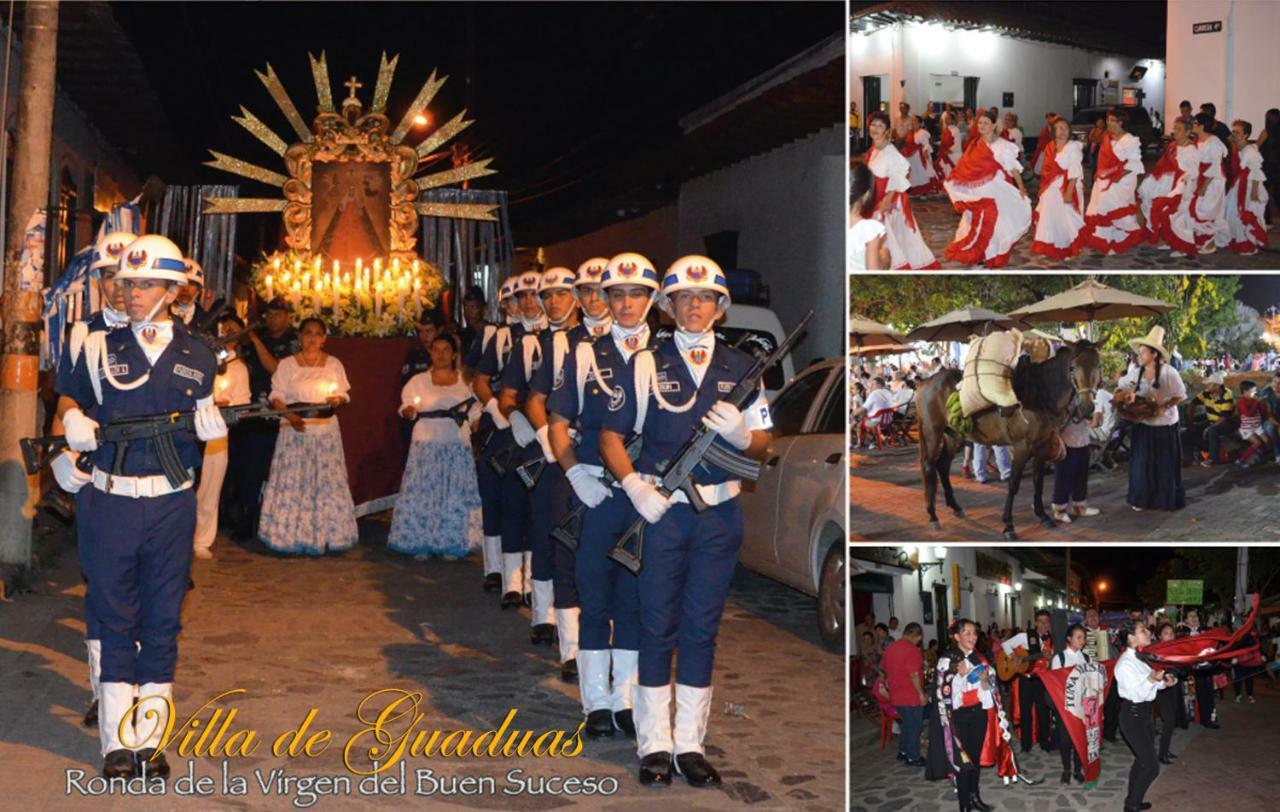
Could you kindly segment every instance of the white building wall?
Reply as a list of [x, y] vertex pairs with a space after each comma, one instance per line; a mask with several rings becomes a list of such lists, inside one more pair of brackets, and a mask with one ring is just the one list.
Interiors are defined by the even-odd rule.
[[[1161, 60], [1144, 60], [1010, 37], [989, 31], [947, 31], [937, 23], [911, 23], [883, 29], [868, 36], [853, 32], [850, 36], [850, 93], [862, 113], [866, 111], [862, 90], [862, 76], [887, 74], [891, 116], [896, 117], [898, 103], [905, 100], [917, 114], [931, 101], [961, 101], [963, 96], [955, 93], [934, 94], [935, 76], [978, 76], [977, 98], [979, 107], [997, 106], [1002, 112], [1015, 111], [1026, 136], [1037, 136], [1048, 111], [1069, 117], [1072, 109], [1073, 79], [1115, 79], [1121, 89], [1132, 86], [1145, 92], [1144, 107], [1161, 112], [1165, 103], [1165, 69]], [[1145, 65], [1149, 70], [1140, 82], [1127, 79], [1134, 65]], [[1003, 92], [1013, 92], [1015, 102], [1010, 109], [1003, 106]]]
[[[1238, 117], [1253, 123], [1255, 137], [1259, 131], [1267, 109], [1280, 106], [1277, 79], [1280, 75], [1280, 3], [1273, 0], [1175, 0], [1168, 5], [1167, 29], [1168, 87], [1165, 100], [1166, 118], [1176, 115], [1178, 103], [1184, 99], [1191, 101], [1194, 113], [1203, 102], [1215, 103], [1219, 119], [1229, 123]], [[1194, 23], [1221, 21], [1223, 30], [1218, 33], [1193, 34]]]
[[729, 230], [738, 231], [738, 267], [757, 270], [771, 291], [771, 304], [786, 329], [791, 329], [810, 308], [816, 315], [794, 356], [797, 370], [814, 357], [840, 354], [844, 339], [844, 244], [846, 215], [846, 127], [837, 125], [780, 148], [686, 182], [679, 193], [677, 247], [680, 254], [704, 252], [703, 236]]

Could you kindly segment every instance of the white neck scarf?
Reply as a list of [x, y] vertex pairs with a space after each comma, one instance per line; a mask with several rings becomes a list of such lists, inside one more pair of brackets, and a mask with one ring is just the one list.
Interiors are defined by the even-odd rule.
[[545, 313], [541, 313], [537, 318], [531, 320], [521, 316], [519, 320], [526, 332], [533, 333], [540, 332], [548, 326], [548, 320]]
[[102, 311], [104, 323], [110, 329], [126, 324], [129, 320], [127, 312], [116, 310], [109, 306], [104, 306]]
[[131, 326], [136, 339], [152, 367], [156, 361], [173, 339], [173, 320], [166, 320], [161, 322], [151, 321], [136, 323]]
[[675, 331], [674, 340], [677, 348], [696, 386], [700, 387], [710, 363], [713, 354], [715, 342], [715, 335], [711, 329], [701, 332], [690, 332], [679, 328]]
[[647, 322], [642, 321], [637, 325], [630, 328], [625, 327], [615, 322], [611, 323], [610, 331], [616, 346], [623, 356], [628, 362], [634, 354], [648, 345], [650, 336], [650, 330]]
[[582, 313], [582, 322], [592, 337], [598, 337], [610, 332], [613, 322], [611, 315], [606, 312], [606, 315], [598, 319], [591, 317], [584, 310]]

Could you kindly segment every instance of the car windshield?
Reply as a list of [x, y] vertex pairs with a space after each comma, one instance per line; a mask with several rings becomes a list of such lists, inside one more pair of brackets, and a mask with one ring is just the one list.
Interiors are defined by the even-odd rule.
[[828, 367], [821, 367], [802, 372], [780, 393], [770, 408], [774, 425], [774, 434], [778, 436], [791, 436], [803, 433], [805, 420], [808, 415], [813, 401], [821, 389], [830, 371]]

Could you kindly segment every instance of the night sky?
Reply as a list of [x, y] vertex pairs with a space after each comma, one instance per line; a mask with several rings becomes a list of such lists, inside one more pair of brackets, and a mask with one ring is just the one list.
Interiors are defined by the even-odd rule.
[[679, 139], [678, 118], [845, 28], [842, 3], [112, 3], [114, 15], [138, 49], [154, 87], [176, 128], [186, 164], [165, 177], [172, 182], [243, 183], [245, 197], [264, 194], [263, 186], [201, 167], [209, 148], [279, 171], [281, 160], [229, 119], [243, 104], [289, 142], [292, 130], [253, 72], [270, 61], [306, 122], [314, 115], [315, 93], [306, 53], [326, 51], [335, 106], [348, 92], [340, 85], [354, 73], [365, 86], [358, 93], [368, 110], [381, 51], [400, 55], [387, 108], [393, 127], [434, 67], [450, 79], [430, 107], [438, 125], [465, 109], [476, 122], [462, 136], [476, 159], [492, 157], [499, 174], [473, 182], [474, 187], [509, 189], [516, 223], [571, 205], [630, 155]]

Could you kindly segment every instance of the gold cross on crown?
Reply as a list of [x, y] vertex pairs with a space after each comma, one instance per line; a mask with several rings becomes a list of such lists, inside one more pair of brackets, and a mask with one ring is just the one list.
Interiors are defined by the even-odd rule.
[[344, 104], [352, 102], [359, 103], [359, 101], [356, 95], [356, 90], [362, 88], [363, 84], [358, 81], [356, 77], [353, 74], [348, 81], [342, 84], [349, 89], [349, 96], [344, 100]]

